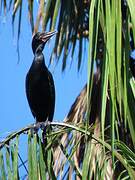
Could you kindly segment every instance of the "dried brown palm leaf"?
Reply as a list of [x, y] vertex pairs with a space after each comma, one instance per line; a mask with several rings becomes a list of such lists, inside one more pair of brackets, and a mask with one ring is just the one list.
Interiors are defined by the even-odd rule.
[[[86, 142], [85, 137], [82, 133], [74, 131], [70, 131], [68, 134], [68, 132], [64, 134], [61, 138], [60, 143], [65, 149], [69, 149], [68, 148], [72, 149], [72, 153], [69, 155], [74, 163], [74, 167], [79, 171], [80, 175], [82, 175], [82, 163], [84, 158], [84, 154], [86, 146]], [[91, 145], [90, 164], [90, 174], [91, 178], [96, 177], [97, 169], [104, 169], [105, 174], [104, 175], [105, 179], [110, 179], [108, 178], [113, 177], [112, 164], [111, 157], [110, 155], [105, 153], [103, 146], [95, 141], [96, 140], [90, 139], [92, 140], [89, 140]], [[100, 122], [99, 118], [100, 108], [100, 76], [99, 72], [94, 75], [94, 81], [93, 85], [92, 96], [90, 122], [90, 128], [93, 124], [94, 129], [93, 133], [95, 137], [99, 138], [101, 135]], [[87, 85], [85, 85], [78, 97], [77, 97], [64, 121], [70, 123], [77, 125], [83, 124], [85, 122], [86, 106], [86, 97]], [[54, 168], [56, 175], [56, 176], [60, 174], [61, 168], [63, 169], [68, 160], [59, 145], [55, 150], [54, 157], [54, 161], [55, 163]], [[69, 170], [68, 172], [69, 174], [73, 174], [74, 170], [75, 169], [71, 167], [73, 166], [69, 166]], [[106, 161], [106, 167], [104, 167], [104, 163], [102, 163]], [[77, 176], [76, 177], [77, 179], [81, 179], [81, 177]]]
[[[69, 112], [67, 117], [66, 117], [64, 121], [70, 123], [71, 123], [71, 122], [75, 124], [80, 123], [81, 123], [83, 119], [83, 115], [86, 111], [86, 84], [85, 86], [79, 95], [76, 99], [71, 108]], [[66, 162], [66, 158], [65, 158], [63, 153], [60, 147], [58, 147], [55, 151], [54, 158], [55, 166], [54, 164], [55, 173], [57, 174], [59, 173], [62, 166], [62, 164], [66, 164], [62, 162]], [[69, 137], [68, 139], [69, 135], [70, 134], [66, 133], [61, 137], [61, 144], [66, 148], [68, 146], [70, 138], [69, 140]], [[74, 161], [78, 168], [79, 161], [78, 163], [78, 158], [76, 158], [78, 156], [79, 152], [75, 152], [76, 156], [75, 157]], [[76, 138], [79, 139], [79, 133], [76, 133]]]

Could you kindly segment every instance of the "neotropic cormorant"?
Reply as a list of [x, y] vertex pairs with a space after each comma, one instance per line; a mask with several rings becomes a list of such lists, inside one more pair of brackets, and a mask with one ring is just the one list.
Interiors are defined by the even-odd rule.
[[35, 119], [36, 117], [36, 122], [43, 122], [50, 121], [50, 123], [53, 119], [55, 103], [55, 90], [53, 78], [51, 74], [45, 65], [44, 56], [42, 52], [46, 43], [51, 37], [57, 33], [56, 31], [51, 31], [53, 32], [45, 32], [41, 33], [39, 32], [35, 34], [32, 40], [32, 48], [34, 55], [34, 59], [32, 64], [27, 74], [26, 79], [26, 91], [27, 99], [32, 113], [34, 117]]

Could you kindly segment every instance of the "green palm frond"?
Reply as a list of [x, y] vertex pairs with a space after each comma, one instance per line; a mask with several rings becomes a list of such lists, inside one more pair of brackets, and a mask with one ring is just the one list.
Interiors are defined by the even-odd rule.
[[[53, 179], [68, 177], [70, 180], [73, 176], [79, 179], [85, 179], [87, 178], [92, 179], [93, 177], [98, 178], [108, 179], [114, 176], [114, 171], [112, 167], [111, 151], [111, 147], [109, 142], [104, 142], [100, 137], [100, 124], [95, 122], [95, 127], [90, 127], [86, 133], [85, 128], [85, 124], [83, 123], [72, 124], [66, 123], [59, 123], [55, 122], [50, 124], [53, 128], [53, 131], [47, 134], [47, 143], [46, 147], [44, 147], [41, 134], [42, 131], [36, 132], [34, 134], [32, 129], [36, 127], [35, 125], [31, 125], [28, 127], [16, 132], [12, 134], [5, 140], [1, 143], [0, 152], [0, 179], [7, 178], [16, 179], [20, 178], [21, 172], [19, 169], [19, 157], [18, 153], [20, 153], [19, 148], [20, 139], [24, 132], [25, 132], [28, 138], [26, 142], [27, 143], [28, 153], [26, 157], [27, 159], [27, 164], [25, 164], [26, 169], [27, 167], [26, 176], [30, 179], [46, 179], [48, 178]], [[116, 161], [116, 173], [118, 167], [120, 171], [121, 170], [119, 175], [122, 176], [121, 172], [125, 173], [132, 179], [135, 175], [135, 171], [133, 170], [135, 167], [135, 161], [133, 160], [135, 156], [134, 152], [130, 149], [123, 143], [119, 141], [115, 143], [117, 150], [113, 151]], [[66, 133], [68, 134], [68, 138], [64, 138]], [[107, 149], [104, 151], [103, 145]], [[88, 139], [85, 141], [86, 134]], [[119, 168], [122, 167], [122, 169]]]
[[[95, 139], [90, 138], [87, 143], [85, 138], [85, 134], [78, 133], [72, 137], [72, 133], [65, 133], [61, 138], [61, 142], [64, 147], [68, 149], [70, 143], [74, 143], [73, 148], [76, 147], [76, 150], [73, 157], [75, 164], [78, 168], [82, 167], [82, 176], [85, 180], [89, 177], [91, 179], [94, 177], [100, 179], [101, 177], [104, 179], [110, 179], [111, 177], [118, 176], [120, 172], [123, 172], [122, 176], [128, 172], [130, 175], [130, 170], [133, 178], [135, 172], [130, 169], [129, 171], [128, 167], [123, 163], [126, 159], [126, 162], [130, 162], [130, 166], [134, 169], [134, 160], [133, 161], [128, 157], [126, 156], [127, 152], [131, 158], [135, 159], [132, 151], [133, 147], [132, 145], [133, 143], [131, 137], [126, 135], [129, 130], [129, 127], [123, 127], [123, 122], [120, 122], [119, 126], [124, 128], [122, 129], [118, 128], [118, 133], [121, 135], [123, 132], [123, 136], [119, 137], [119, 140], [114, 142], [115, 150], [113, 150], [115, 162], [112, 162], [111, 147], [111, 127], [109, 124], [110, 115], [109, 108], [109, 98], [107, 101], [106, 124], [104, 131], [105, 141], [102, 141], [101, 121], [100, 120], [100, 106], [99, 102], [100, 96], [101, 83], [99, 74], [95, 74], [94, 77], [92, 93], [91, 109], [90, 116], [90, 120], [89, 120], [91, 132]], [[69, 123], [71, 122], [76, 124], [85, 122], [87, 101], [86, 100], [87, 93], [86, 92], [87, 86], [85, 86], [73, 104], [65, 121]], [[65, 164], [67, 157], [64, 158], [63, 152], [59, 147], [55, 151], [55, 158], [54, 162], [58, 162], [55, 165], [55, 170], [58, 175], [61, 171], [61, 169]], [[68, 174], [73, 174], [73, 169], [70, 169], [71, 173]], [[98, 143], [97, 139], [100, 140]], [[81, 166], [83, 162], [83, 167]], [[130, 148], [126, 148], [130, 146]], [[107, 142], [107, 144], [104, 143]]]

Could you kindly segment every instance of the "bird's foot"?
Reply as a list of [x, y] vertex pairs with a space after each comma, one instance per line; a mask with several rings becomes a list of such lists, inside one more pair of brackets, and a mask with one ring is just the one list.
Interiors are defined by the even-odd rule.
[[47, 126], [51, 124], [50, 123], [49, 121], [45, 121], [47, 122], [42, 122], [40, 125], [41, 130], [45, 131], [43, 130], [46, 129]]
[[31, 129], [31, 133], [33, 134], [37, 134], [39, 130], [41, 125], [39, 124], [41, 123], [35, 123], [33, 127]]

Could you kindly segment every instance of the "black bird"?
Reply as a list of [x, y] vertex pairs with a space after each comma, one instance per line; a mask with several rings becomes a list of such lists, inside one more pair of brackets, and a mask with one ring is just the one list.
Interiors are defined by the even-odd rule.
[[27, 74], [26, 79], [26, 93], [29, 105], [34, 118], [36, 118], [36, 122], [43, 122], [50, 121], [50, 123], [53, 119], [55, 104], [55, 90], [53, 78], [51, 74], [45, 64], [44, 57], [44, 56], [42, 52], [46, 43], [51, 37], [57, 33], [56, 31], [51, 31], [53, 32], [45, 32], [41, 33], [39, 32], [35, 34], [32, 40], [32, 48], [34, 55], [34, 59], [32, 64]]

